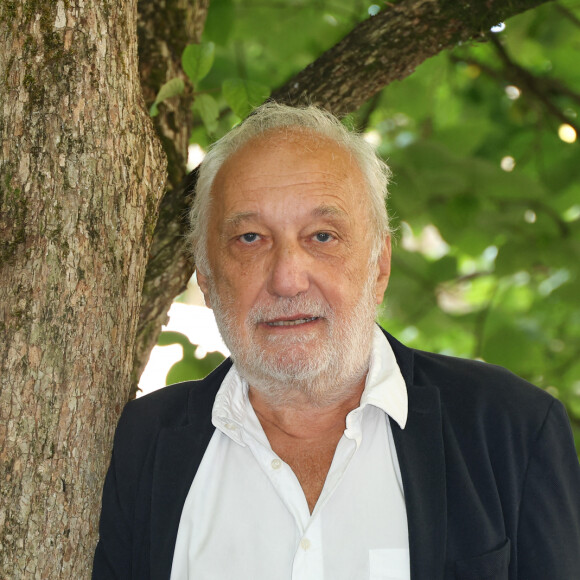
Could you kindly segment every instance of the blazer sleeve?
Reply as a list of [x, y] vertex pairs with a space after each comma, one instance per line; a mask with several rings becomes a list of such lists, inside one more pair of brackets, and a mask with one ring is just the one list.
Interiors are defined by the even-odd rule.
[[122, 503], [118, 495], [115, 452], [114, 450], [111, 462], [105, 481], [103, 490], [102, 509], [99, 527], [99, 533], [100, 537], [95, 552], [92, 575], [92, 580], [99, 580], [128, 579], [132, 577], [131, 566], [131, 531]]
[[529, 580], [568, 580], [576, 577], [580, 568], [580, 467], [574, 446], [570, 425], [563, 405], [558, 401], [554, 400], [539, 431], [527, 468], [523, 484], [518, 525], [517, 558], [518, 578]]
[[[136, 556], [144, 569], [149, 557], [147, 544], [144, 540], [147, 530], [147, 502], [139, 499], [143, 486], [148, 486], [150, 469], [150, 452], [153, 447], [157, 430], [156, 419], [143, 414], [143, 406], [134, 401], [127, 404], [121, 416], [115, 434], [111, 461], [105, 480], [102, 499], [102, 508], [99, 527], [99, 539], [94, 556], [92, 580], [127, 580], [138, 576], [144, 571], [135, 569], [134, 565]], [[143, 578], [149, 575], [144, 573]]]

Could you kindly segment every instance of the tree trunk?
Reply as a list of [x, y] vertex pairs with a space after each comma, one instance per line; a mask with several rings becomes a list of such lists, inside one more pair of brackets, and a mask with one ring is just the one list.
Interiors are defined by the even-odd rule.
[[164, 190], [165, 160], [144, 105], [138, 71], [135, 0], [29, 2], [2, 2], [0, 9], [0, 68], [1, 194], [0, 239], [0, 293], [2, 342], [0, 346], [0, 441], [1, 447], [0, 578], [88, 578], [96, 538], [102, 480], [108, 463], [113, 429], [129, 393], [133, 343], [139, 314], [142, 284], [159, 201]]
[[[185, 247], [186, 219], [180, 210], [184, 204], [185, 195], [180, 187], [186, 172], [189, 139], [192, 127], [191, 105], [192, 101], [191, 89], [179, 98], [174, 98], [164, 102], [159, 114], [155, 119], [155, 125], [168, 159], [168, 178], [167, 191], [161, 204], [143, 290], [143, 297], [136, 337], [132, 385], [132, 392], [136, 391], [139, 378], [156, 343], [162, 325], [167, 322], [167, 312], [174, 298], [185, 289], [194, 269], [193, 262]], [[141, 81], [147, 105], [152, 104], [161, 85], [172, 78], [181, 77], [187, 87], [189, 82], [181, 68], [181, 54], [187, 44], [200, 42], [210, 0], [140, 0], [138, 28]], [[166, 267], [168, 263], [173, 263], [171, 268]]]
[[[484, 3], [446, 0], [404, 0], [398, 4], [390, 5], [377, 15], [362, 22], [338, 44], [293, 78], [285, 86], [273, 92], [272, 99], [291, 104], [306, 102], [321, 105], [337, 115], [355, 110], [390, 82], [407, 77], [423, 61], [460, 41], [480, 36], [493, 25], [504, 19], [541, 4], [547, 0], [515, 0], [507, 3], [502, 0], [488, 0]], [[183, 238], [186, 227], [185, 220], [190, 202], [189, 190], [173, 188], [169, 196], [164, 200], [148, 266], [134, 364], [134, 378], [137, 382], [160, 332], [173, 298], [182, 291], [193, 270], [193, 266], [185, 251]], [[170, 175], [177, 172], [170, 155]]]

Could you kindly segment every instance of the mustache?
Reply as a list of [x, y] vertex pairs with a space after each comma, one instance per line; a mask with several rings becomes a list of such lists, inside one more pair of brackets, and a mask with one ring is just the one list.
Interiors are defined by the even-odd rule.
[[250, 311], [247, 319], [252, 325], [270, 321], [279, 318], [305, 317], [322, 318], [332, 319], [333, 312], [329, 305], [323, 300], [299, 295], [291, 298], [282, 298], [271, 304], [262, 304], [254, 306]]

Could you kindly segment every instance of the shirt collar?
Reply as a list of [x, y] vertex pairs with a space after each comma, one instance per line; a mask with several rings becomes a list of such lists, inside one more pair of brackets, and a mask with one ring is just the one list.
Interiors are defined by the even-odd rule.
[[[404, 430], [408, 413], [408, 399], [406, 385], [399, 368], [393, 351], [386, 337], [379, 327], [374, 326], [369, 369], [359, 407], [351, 412], [347, 418], [347, 426], [368, 405], [373, 405], [386, 413]], [[244, 445], [244, 431], [250, 430], [255, 438], [260, 439], [265, 436], [260, 428], [249, 400], [248, 392], [249, 388], [246, 380], [242, 378], [234, 364], [225, 377], [216, 396], [212, 411], [212, 422], [214, 426], [240, 445]]]
[[375, 325], [374, 330], [369, 369], [367, 376], [364, 390], [361, 399], [360, 408], [364, 408], [367, 404], [371, 404], [381, 409], [391, 417], [403, 430], [406, 424], [408, 413], [408, 398], [406, 385], [397, 362], [395, 355], [386, 337], [378, 325]]
[[249, 389], [247, 381], [241, 377], [234, 364], [227, 373], [219, 389], [215, 399], [212, 411], [212, 422], [214, 426], [240, 445], [245, 446], [243, 439], [243, 429], [245, 429], [246, 418], [248, 411], [251, 407], [248, 393]]

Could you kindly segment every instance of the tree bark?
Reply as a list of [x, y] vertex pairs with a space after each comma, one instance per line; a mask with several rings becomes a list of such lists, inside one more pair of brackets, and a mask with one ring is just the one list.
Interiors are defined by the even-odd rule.
[[[147, 362], [151, 350], [156, 343], [162, 325], [167, 322], [167, 312], [174, 297], [183, 292], [194, 270], [194, 264], [185, 246], [187, 222], [181, 208], [189, 203], [181, 185], [186, 173], [189, 138], [192, 127], [191, 105], [193, 100], [191, 90], [187, 90], [183, 96], [164, 102], [158, 115], [155, 119], [155, 126], [168, 159], [168, 185], [160, 209], [143, 290], [143, 297], [136, 337], [132, 383], [132, 392], [136, 391], [139, 378]], [[188, 87], [188, 81], [181, 68], [181, 54], [187, 44], [200, 42], [210, 0], [140, 0], [138, 26], [141, 81], [147, 105], [152, 104], [161, 85], [172, 78], [180, 77]], [[171, 268], [166, 267], [168, 263], [172, 264]]]
[[517, 0], [509, 2], [502, 0], [488, 0], [484, 2], [441, 0], [404, 0], [396, 4], [390, 4], [377, 15], [362, 22], [346, 37], [272, 94], [274, 100], [291, 104], [307, 103], [319, 105], [338, 115], [344, 115], [355, 110], [376, 93], [395, 80], [401, 80], [411, 74], [419, 64], [442, 51], [473, 38], [485, 39], [485, 35], [491, 27], [510, 17], [546, 2], [546, 0]]
[[[509, 17], [541, 4], [547, 0], [516, 0], [507, 3], [500, 0], [488, 0], [484, 3], [447, 0], [403, 0], [361, 23], [337, 45], [329, 50], [272, 95], [273, 99], [290, 104], [311, 103], [320, 105], [339, 115], [355, 110], [390, 82], [406, 77], [424, 60], [457, 43], [474, 37], [483, 39], [483, 35], [492, 26]], [[134, 377], [137, 382], [155, 343], [173, 298], [183, 290], [193, 271], [193, 266], [182, 240], [187, 227], [185, 220], [191, 199], [190, 190], [173, 187], [170, 195], [164, 200], [148, 266], [134, 364]], [[178, 171], [170, 155], [170, 176]]]
[[129, 394], [133, 346], [148, 251], [165, 182], [165, 159], [143, 101], [138, 71], [136, 24], [136, 0], [61, 0], [44, 3], [32, 0], [27, 2], [3, 2], [0, 6], [0, 76], [0, 139], [2, 145], [0, 195], [0, 292], [2, 341], [0, 345], [0, 445], [1, 449], [0, 578], [89, 578], [96, 536], [102, 482], [108, 462], [114, 424]]

